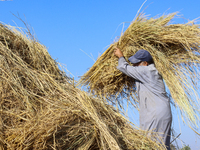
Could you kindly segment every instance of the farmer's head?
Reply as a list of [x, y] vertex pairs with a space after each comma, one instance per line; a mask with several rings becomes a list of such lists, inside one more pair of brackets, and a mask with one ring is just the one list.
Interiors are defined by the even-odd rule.
[[153, 59], [151, 55], [148, 51], [142, 49], [138, 51], [132, 56], [128, 59], [134, 66], [148, 66], [148, 65], [153, 63]]

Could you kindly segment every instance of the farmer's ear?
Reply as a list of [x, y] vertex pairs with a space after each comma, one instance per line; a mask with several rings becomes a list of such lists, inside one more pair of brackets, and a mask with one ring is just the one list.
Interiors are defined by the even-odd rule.
[[150, 64], [148, 62], [144, 61], [143, 64], [144, 66], [148, 66]]

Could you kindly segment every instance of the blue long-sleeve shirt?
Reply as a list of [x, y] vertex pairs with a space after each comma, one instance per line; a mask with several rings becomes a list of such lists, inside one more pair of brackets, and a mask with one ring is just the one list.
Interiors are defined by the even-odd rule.
[[140, 112], [140, 125], [141, 129], [146, 130], [152, 130], [155, 132], [159, 132], [163, 133], [161, 137], [163, 138], [167, 146], [168, 145], [169, 145], [170, 138], [168, 135], [171, 131], [171, 127], [172, 117], [169, 99], [166, 94], [165, 87], [162, 77], [158, 72], [154, 64], [151, 64], [147, 66], [130, 66], [126, 61], [124, 57], [120, 57], [118, 61], [118, 64], [117, 69], [119, 70], [128, 76], [134, 78], [136, 82], [136, 85], [139, 102]]

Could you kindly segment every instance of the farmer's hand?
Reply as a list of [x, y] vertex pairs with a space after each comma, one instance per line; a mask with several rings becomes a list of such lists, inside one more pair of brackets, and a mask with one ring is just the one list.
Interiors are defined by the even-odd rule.
[[115, 47], [114, 50], [114, 55], [118, 57], [118, 58], [123, 57], [123, 54], [119, 48]]

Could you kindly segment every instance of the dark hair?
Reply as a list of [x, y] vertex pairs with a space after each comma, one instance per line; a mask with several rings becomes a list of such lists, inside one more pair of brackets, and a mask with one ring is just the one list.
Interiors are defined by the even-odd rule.
[[146, 63], [150, 64], [154, 64], [154, 60], [152, 58], [151, 60]]

